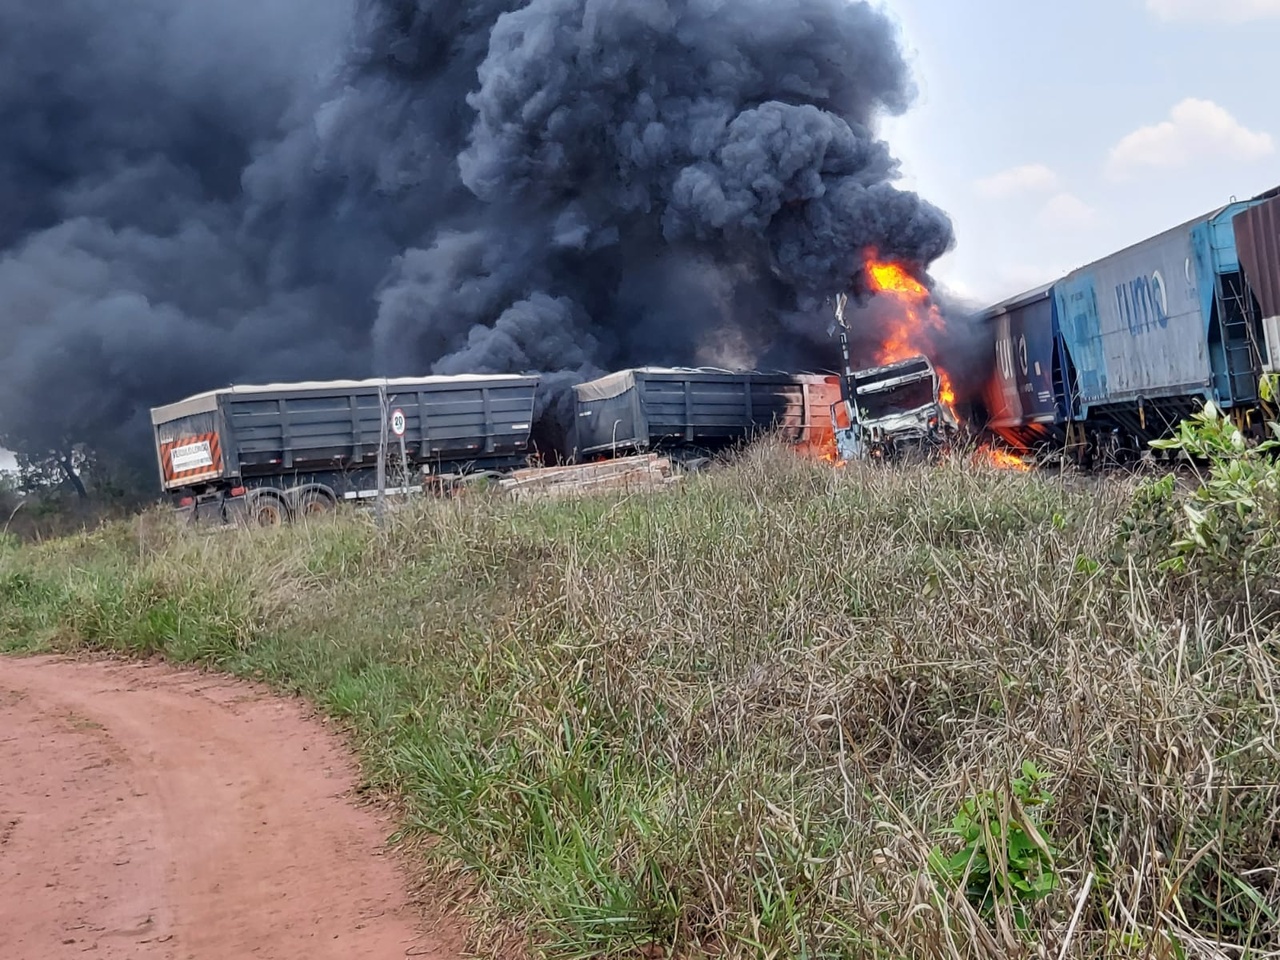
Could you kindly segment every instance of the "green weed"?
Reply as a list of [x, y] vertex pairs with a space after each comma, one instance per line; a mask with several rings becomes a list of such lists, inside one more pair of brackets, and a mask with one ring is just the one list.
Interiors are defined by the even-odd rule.
[[983, 916], [991, 919], [999, 905], [1009, 909], [1018, 928], [1025, 929], [1029, 923], [1028, 906], [1049, 897], [1061, 883], [1054, 866], [1055, 854], [1041, 821], [1041, 814], [1053, 800], [1044, 783], [1049, 778], [1030, 761], [1023, 762], [1020, 776], [1011, 779], [1006, 788], [984, 791], [964, 802], [947, 832], [961, 840], [961, 848], [948, 857], [939, 845], [931, 853], [930, 866], [936, 877], [952, 888], [962, 889], [972, 906]]

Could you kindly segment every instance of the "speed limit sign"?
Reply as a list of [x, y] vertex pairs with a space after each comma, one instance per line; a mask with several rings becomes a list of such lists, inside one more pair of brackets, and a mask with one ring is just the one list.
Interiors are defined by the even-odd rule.
[[402, 437], [406, 434], [407, 424], [406, 417], [402, 409], [397, 408], [392, 412], [390, 422], [392, 433], [398, 438]]

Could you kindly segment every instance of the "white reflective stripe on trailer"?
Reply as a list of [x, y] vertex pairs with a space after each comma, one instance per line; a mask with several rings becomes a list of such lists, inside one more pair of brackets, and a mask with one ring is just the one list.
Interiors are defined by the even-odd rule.
[[[355, 500], [376, 498], [379, 492], [376, 490], [368, 490], [349, 492], [343, 494], [343, 500]], [[423, 489], [419, 486], [388, 488], [383, 492], [389, 495], [394, 495], [412, 493], [421, 493]]]

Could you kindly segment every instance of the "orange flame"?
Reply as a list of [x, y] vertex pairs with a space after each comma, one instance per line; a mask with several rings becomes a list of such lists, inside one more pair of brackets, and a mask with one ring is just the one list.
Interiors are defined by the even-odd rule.
[[992, 447], [984, 447], [978, 451], [978, 457], [982, 458], [990, 465], [999, 469], [1026, 472], [1030, 472], [1032, 467], [1013, 453]]
[[833, 432], [826, 432], [820, 434], [809, 442], [798, 445], [796, 449], [802, 456], [816, 461], [830, 464], [837, 468], [844, 468], [846, 463], [839, 455], [836, 440]]
[[928, 290], [912, 276], [902, 264], [888, 262], [879, 262], [872, 260], [867, 267], [873, 287], [877, 292], [886, 293], [890, 292], [907, 296], [916, 301], [922, 302], [928, 298]]
[[[871, 288], [878, 294], [895, 300], [900, 309], [880, 346], [876, 363], [887, 365], [921, 354], [932, 356], [937, 352], [933, 349], [931, 334], [943, 332], [945, 323], [940, 311], [932, 301], [929, 291], [902, 264], [877, 260], [873, 254], [868, 260], [866, 270]], [[935, 363], [940, 382], [939, 399], [954, 414], [956, 395], [950, 375]]]
[[[842, 467], [846, 466], [839, 456], [835, 433], [836, 427], [843, 428], [848, 427], [848, 417], [839, 402], [841, 394], [840, 377], [830, 376], [819, 382], [810, 383], [804, 392], [806, 411], [794, 410], [789, 413], [805, 424], [796, 447], [797, 452], [804, 457]], [[835, 406], [835, 423], [830, 415]]]

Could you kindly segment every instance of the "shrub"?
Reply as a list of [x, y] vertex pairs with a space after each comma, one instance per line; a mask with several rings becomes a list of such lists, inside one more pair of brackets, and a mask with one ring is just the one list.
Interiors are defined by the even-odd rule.
[[[1174, 438], [1152, 442], [1153, 448], [1179, 452], [1208, 465], [1208, 472], [1191, 498], [1181, 506], [1186, 519], [1183, 535], [1172, 543], [1172, 555], [1163, 562], [1166, 568], [1181, 570], [1196, 562], [1208, 570], [1233, 571], [1244, 569], [1261, 556], [1274, 554], [1280, 527], [1280, 465], [1272, 454], [1280, 447], [1278, 438], [1251, 445], [1229, 419], [1210, 402], [1203, 410], [1181, 424]], [[1174, 494], [1170, 477], [1151, 489], [1158, 499], [1166, 500]], [[1274, 434], [1280, 438], [1280, 425], [1269, 425]]]

